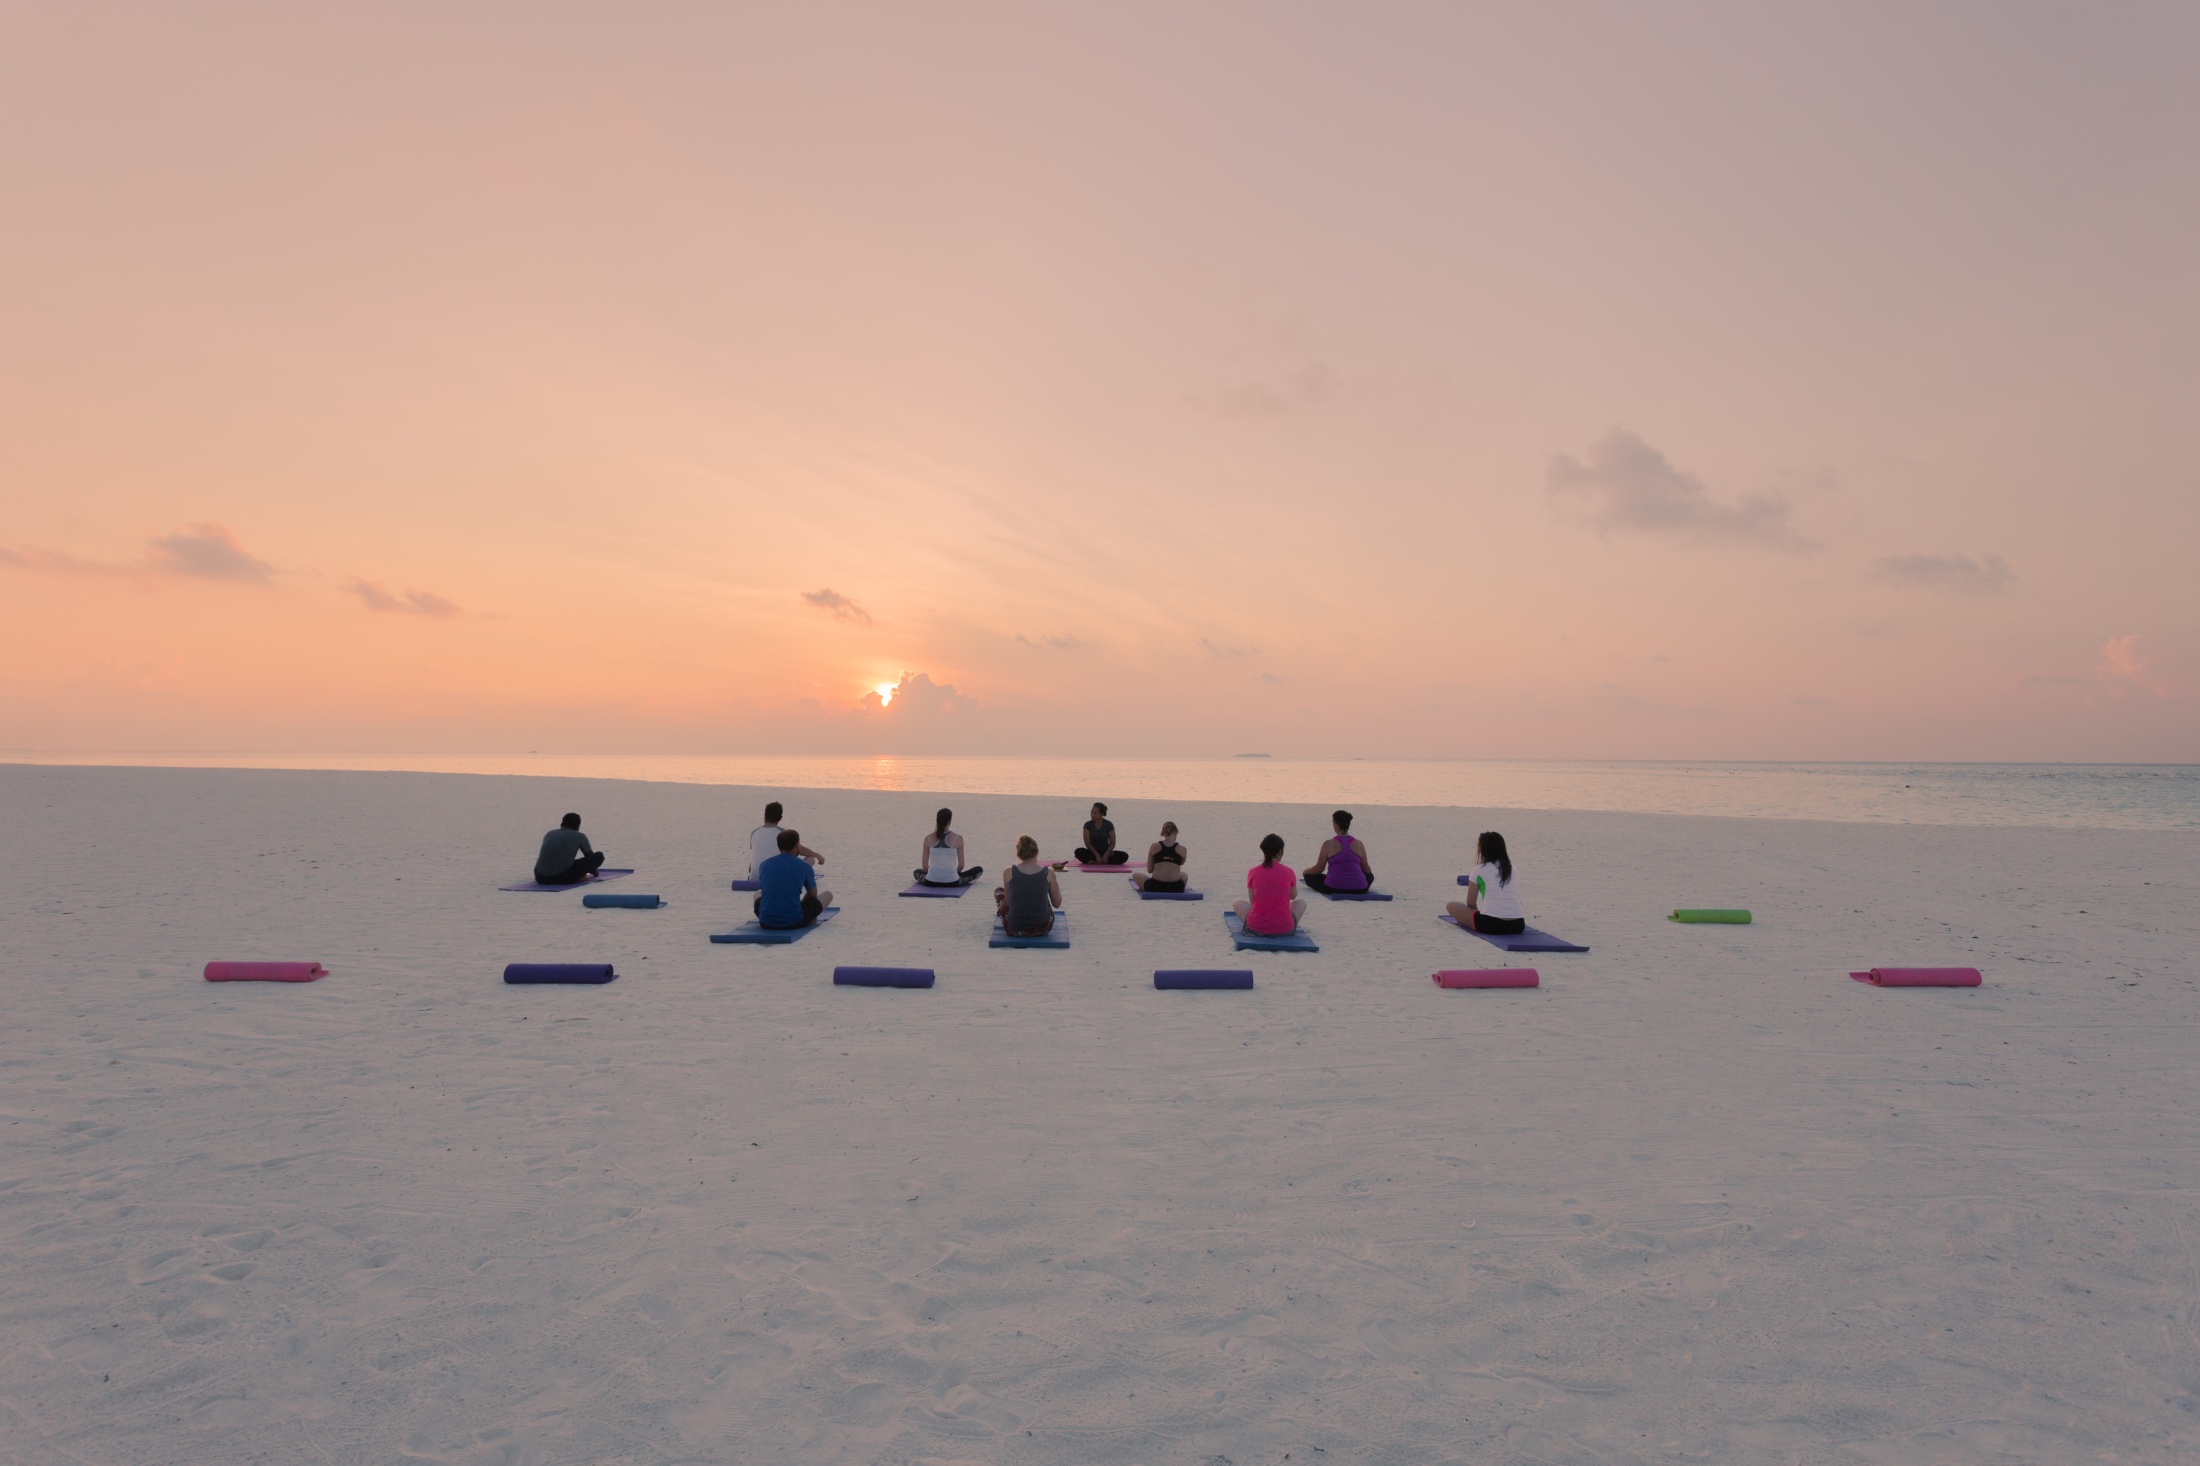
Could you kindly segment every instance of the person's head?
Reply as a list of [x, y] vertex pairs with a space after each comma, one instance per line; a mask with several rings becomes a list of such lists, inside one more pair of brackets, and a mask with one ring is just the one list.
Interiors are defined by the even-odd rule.
[[1512, 866], [1505, 839], [1501, 833], [1489, 831], [1480, 834], [1477, 839], [1478, 863], [1497, 865], [1500, 877], [1500, 885], [1508, 884], [1512, 873]]
[[1173, 841], [1178, 833], [1178, 826], [1172, 821], [1165, 821], [1160, 828], [1160, 833], [1163, 839]]
[[1285, 842], [1279, 835], [1271, 833], [1262, 839], [1259, 847], [1263, 856], [1263, 867], [1272, 867], [1280, 857], [1285, 849]]
[[952, 810], [948, 808], [941, 808], [936, 813], [936, 834], [943, 835], [948, 832], [952, 823]]
[[781, 830], [776, 838], [777, 848], [784, 853], [792, 853], [800, 843], [799, 832], [791, 829]]
[[1338, 833], [1344, 833], [1349, 831], [1353, 820], [1353, 815], [1349, 811], [1340, 810], [1333, 812], [1333, 826]]
[[764, 822], [767, 826], [778, 824], [783, 816], [783, 807], [781, 803], [776, 801], [766, 804], [764, 811]]
[[1016, 843], [1016, 853], [1019, 861], [1030, 861], [1038, 858], [1039, 848], [1037, 841], [1028, 834], [1019, 837]]
[[561, 828], [569, 830], [578, 830], [581, 825], [581, 817], [576, 813], [568, 812], [561, 819]]
[[1107, 806], [1103, 803], [1095, 802], [1091, 809], [1091, 817], [1096, 821], [1106, 818], [1108, 811]]

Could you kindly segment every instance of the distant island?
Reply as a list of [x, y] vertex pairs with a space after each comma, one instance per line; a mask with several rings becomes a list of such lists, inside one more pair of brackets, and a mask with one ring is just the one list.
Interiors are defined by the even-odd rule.
[[1241, 753], [1233, 755], [1233, 757], [1243, 759], [1263, 759], [1272, 757], [1267, 753]]

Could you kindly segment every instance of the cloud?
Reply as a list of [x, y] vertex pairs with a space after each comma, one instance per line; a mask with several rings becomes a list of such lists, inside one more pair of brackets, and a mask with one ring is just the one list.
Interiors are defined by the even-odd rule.
[[1258, 680], [1266, 684], [1281, 685], [1288, 681], [1287, 677], [1268, 672], [1263, 672], [1258, 675]]
[[217, 524], [204, 523], [151, 539], [146, 567], [157, 572], [195, 578], [264, 584], [272, 578], [276, 568], [242, 550], [229, 530]]
[[817, 591], [801, 593], [801, 598], [814, 607], [828, 611], [837, 619], [868, 625], [873, 623], [874, 618], [854, 600], [827, 587]]
[[1299, 415], [1319, 408], [1334, 398], [1336, 383], [1330, 366], [1315, 360], [1296, 367], [1273, 382], [1254, 382], [1195, 398], [1200, 405], [1225, 417], [1275, 419]]
[[1934, 555], [1908, 554], [1884, 556], [1874, 562], [1874, 578], [1884, 584], [1901, 589], [1972, 595], [2006, 594], [2015, 576], [2001, 556], [1989, 555], [1978, 561], [1965, 554]]
[[355, 578], [343, 588], [348, 593], [358, 596], [370, 611], [421, 615], [439, 619], [453, 618], [461, 614], [461, 608], [450, 600], [429, 592], [407, 590], [402, 597], [390, 593], [381, 585]]
[[1581, 516], [1601, 534], [1618, 531], [1672, 534], [1707, 540], [1722, 540], [1788, 551], [1814, 550], [1818, 546], [1794, 529], [1790, 502], [1773, 493], [1748, 494], [1730, 502], [1714, 497], [1704, 482], [1675, 468], [1662, 453], [1631, 432], [1614, 427], [1590, 449], [1585, 461], [1563, 453], [1551, 459], [1545, 479], [1548, 496]]
[[265, 585], [277, 574], [276, 568], [241, 549], [230, 530], [217, 524], [201, 523], [147, 540], [147, 553], [135, 563], [115, 563], [85, 560], [65, 553], [29, 547], [0, 548], [0, 567], [64, 574], [169, 576]]
[[2089, 674], [2035, 674], [2021, 678], [2018, 685], [2030, 687], [2068, 687], [2085, 689], [2085, 702], [2095, 705], [2102, 696], [2121, 697], [2140, 691], [2158, 697], [2168, 696], [2168, 689], [2139, 650], [2140, 638], [2136, 633], [2108, 639], [2101, 648], [2100, 661]]
[[934, 721], [941, 718], [970, 712], [977, 707], [976, 699], [961, 694], [952, 685], [935, 683], [928, 674], [904, 671], [890, 694], [872, 691], [859, 700], [859, 707], [905, 723]]
[[1081, 651], [1089, 648], [1091, 644], [1085, 640], [1072, 636], [1043, 637], [1035, 640], [1020, 633], [1016, 637], [1017, 642], [1028, 647], [1068, 652]]
[[1198, 646], [1216, 658], [1227, 659], [1260, 654], [1259, 647], [1244, 647], [1220, 645], [1205, 637], [1200, 637], [1197, 641]]

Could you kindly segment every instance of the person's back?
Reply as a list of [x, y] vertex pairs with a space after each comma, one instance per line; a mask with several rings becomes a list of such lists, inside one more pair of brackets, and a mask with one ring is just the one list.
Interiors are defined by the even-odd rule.
[[808, 918], [804, 896], [815, 888], [815, 875], [809, 863], [791, 852], [775, 853], [756, 868], [760, 891], [755, 908], [758, 922], [767, 927], [792, 927], [806, 924]]
[[1287, 935], [1297, 928], [1292, 904], [1296, 888], [1296, 874], [1290, 867], [1279, 862], [1274, 864], [1256, 865], [1249, 870], [1247, 882], [1250, 901], [1244, 920], [1248, 930], [1264, 935]]
[[1328, 861], [1323, 877], [1328, 889], [1340, 892], [1355, 892], [1367, 890], [1369, 883], [1364, 858], [1358, 843], [1351, 835], [1340, 831], [1333, 837], [1337, 848]]
[[546, 884], [573, 884], [589, 878], [603, 865], [604, 855], [594, 851], [588, 839], [580, 830], [580, 816], [568, 812], [558, 828], [545, 833], [534, 869], [534, 880]]
[[1051, 929], [1053, 917], [1049, 871], [1044, 867], [1027, 873], [1020, 866], [1010, 867], [1006, 881], [1007, 903], [1002, 922], [1009, 933], [1019, 935], [1043, 935]]
[[937, 832], [927, 852], [927, 865], [923, 873], [923, 879], [930, 883], [940, 885], [958, 885], [964, 883], [961, 867], [961, 850], [950, 839], [952, 831]]

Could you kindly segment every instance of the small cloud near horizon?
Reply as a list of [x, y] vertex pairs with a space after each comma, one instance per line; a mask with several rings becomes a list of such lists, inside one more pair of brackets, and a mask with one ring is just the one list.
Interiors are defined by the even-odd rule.
[[1975, 596], [2006, 594], [2015, 577], [2004, 558], [1992, 554], [1976, 560], [1966, 554], [1905, 554], [1884, 556], [1874, 562], [1874, 580], [1894, 588]]
[[967, 712], [978, 707], [977, 699], [961, 694], [953, 685], [934, 682], [928, 674], [904, 671], [896, 685], [891, 690], [873, 690], [859, 699], [858, 707], [902, 720], [927, 719]]
[[1073, 636], [1057, 636], [1034, 639], [1019, 633], [1015, 638], [1018, 643], [1036, 649], [1047, 649], [1066, 652], [1082, 651], [1089, 648], [1091, 643]]
[[875, 624], [872, 615], [851, 598], [828, 587], [817, 591], [800, 593], [801, 599], [816, 608], [827, 611], [837, 620], [844, 620], [866, 625]]
[[420, 615], [438, 619], [452, 618], [462, 614], [462, 608], [448, 599], [433, 593], [407, 589], [401, 597], [393, 594], [380, 585], [356, 577], [343, 588], [347, 593], [356, 595], [370, 611]]
[[1215, 658], [1227, 659], [1260, 654], [1259, 647], [1244, 647], [1220, 645], [1205, 637], [1199, 637], [1196, 644]]
[[1592, 446], [1584, 460], [1564, 453], [1551, 458], [1546, 475], [1546, 492], [1552, 501], [1569, 507], [1602, 535], [1613, 531], [1673, 534], [1706, 540], [1720, 540], [1785, 551], [1815, 551], [1818, 543], [1801, 535], [1792, 522], [1792, 506], [1784, 496], [1768, 492], [1746, 494], [1730, 502], [1714, 496], [1704, 481], [1675, 468], [1663, 453], [1629, 430], [1614, 427]]

